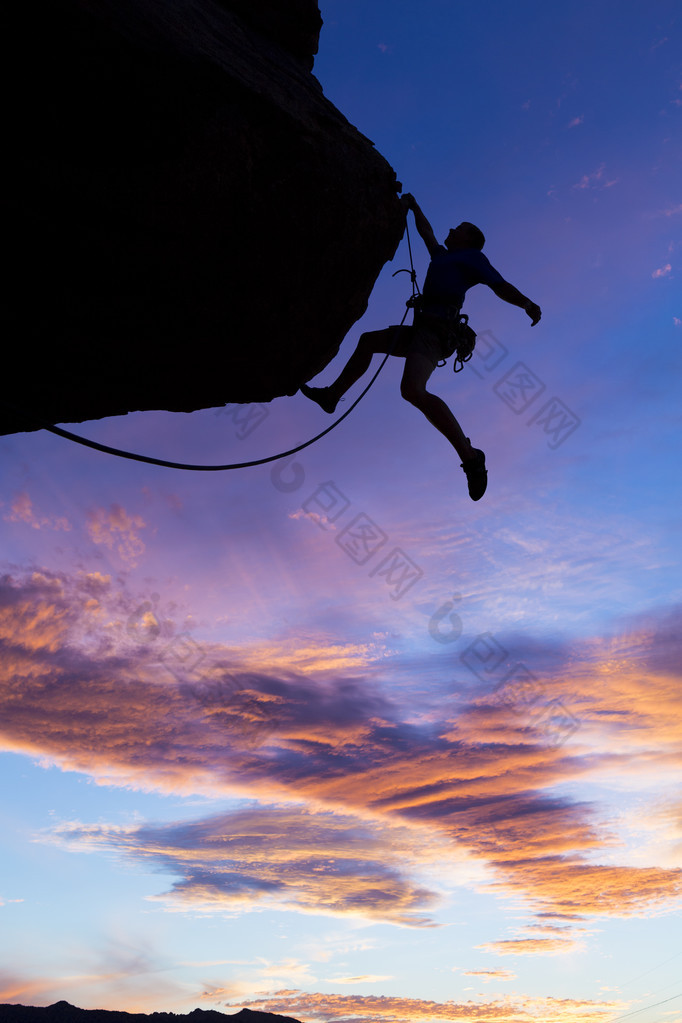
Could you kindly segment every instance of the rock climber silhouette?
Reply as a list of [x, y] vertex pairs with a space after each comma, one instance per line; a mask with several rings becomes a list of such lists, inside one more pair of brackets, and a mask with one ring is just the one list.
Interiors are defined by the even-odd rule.
[[453, 353], [452, 324], [457, 322], [466, 291], [477, 283], [486, 283], [500, 299], [524, 309], [534, 325], [541, 319], [541, 308], [504, 279], [481, 252], [485, 239], [479, 228], [465, 221], [450, 230], [443, 245], [439, 244], [432, 228], [413, 196], [407, 192], [401, 198], [405, 211], [412, 210], [417, 228], [431, 258], [424, 284], [422, 302], [415, 312], [414, 323], [363, 333], [354, 352], [336, 380], [327, 387], [317, 388], [303, 385], [300, 391], [331, 415], [342, 396], [367, 370], [375, 353], [390, 353], [406, 360], [401, 383], [401, 395], [422, 412], [426, 417], [451, 443], [462, 460], [461, 466], [466, 474], [470, 497], [477, 502], [485, 492], [488, 480], [484, 452], [472, 446], [447, 404], [439, 397], [426, 390], [426, 383], [440, 360], [446, 359]]

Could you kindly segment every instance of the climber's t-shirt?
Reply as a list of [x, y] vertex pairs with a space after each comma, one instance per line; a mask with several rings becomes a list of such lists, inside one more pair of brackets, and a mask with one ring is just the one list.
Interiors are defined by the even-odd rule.
[[432, 256], [423, 287], [423, 295], [428, 306], [444, 305], [461, 307], [466, 291], [476, 284], [483, 283], [491, 286], [500, 283], [504, 283], [504, 279], [480, 250], [473, 248], [450, 251], [443, 246], [439, 246], [437, 252]]

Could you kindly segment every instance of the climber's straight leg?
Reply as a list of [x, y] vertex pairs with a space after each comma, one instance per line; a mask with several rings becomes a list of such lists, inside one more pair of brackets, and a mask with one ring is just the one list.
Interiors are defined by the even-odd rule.
[[434, 369], [433, 361], [426, 355], [420, 352], [411, 352], [406, 356], [404, 372], [401, 383], [401, 393], [403, 397], [421, 411], [432, 424], [448, 439], [464, 462], [472, 457], [472, 446], [464, 434], [457, 420], [445, 402], [439, 397], [426, 390], [426, 384]]

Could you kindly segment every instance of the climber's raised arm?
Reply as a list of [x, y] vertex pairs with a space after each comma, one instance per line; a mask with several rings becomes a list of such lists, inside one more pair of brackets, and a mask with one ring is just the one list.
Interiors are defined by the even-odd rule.
[[494, 293], [503, 300], [524, 309], [531, 319], [531, 326], [534, 326], [541, 319], [541, 310], [539, 306], [526, 297], [510, 283], [504, 281], [490, 286]]
[[406, 193], [400, 197], [406, 209], [411, 209], [414, 215], [417, 229], [431, 256], [441, 247], [437, 240], [430, 224], [413, 196], [409, 193]]

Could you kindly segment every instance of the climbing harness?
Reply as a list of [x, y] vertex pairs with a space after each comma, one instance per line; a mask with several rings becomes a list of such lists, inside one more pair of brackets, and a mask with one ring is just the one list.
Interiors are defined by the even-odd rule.
[[[351, 413], [371, 388], [396, 345], [402, 327], [415, 298], [419, 293], [413, 262], [409, 234], [409, 230], [406, 224], [406, 230], [411, 269], [407, 271], [397, 270], [392, 276], [402, 272], [410, 272], [412, 282], [412, 295], [406, 304], [406, 309], [389, 350], [369, 382], [359, 396], [342, 415], [329, 426], [315, 436], [295, 447], [279, 453], [262, 458], [243, 462], [215, 465], [182, 463], [144, 455], [117, 448], [80, 436], [53, 424], [41, 421], [41, 428], [76, 443], [105, 453], [132, 460], [175, 469], [191, 471], [224, 471], [261, 465], [294, 455], [315, 443], [334, 429]], [[17, 413], [21, 411], [9, 403], [3, 403]]]
[[462, 370], [465, 362], [469, 361], [473, 354], [477, 335], [468, 323], [468, 314], [462, 314], [459, 307], [448, 309], [445, 316], [430, 314], [422, 294], [417, 294], [407, 303], [415, 308], [415, 322], [421, 322], [441, 338], [447, 355], [437, 363], [438, 368], [444, 366], [449, 358], [454, 354], [453, 368], [455, 373]]

